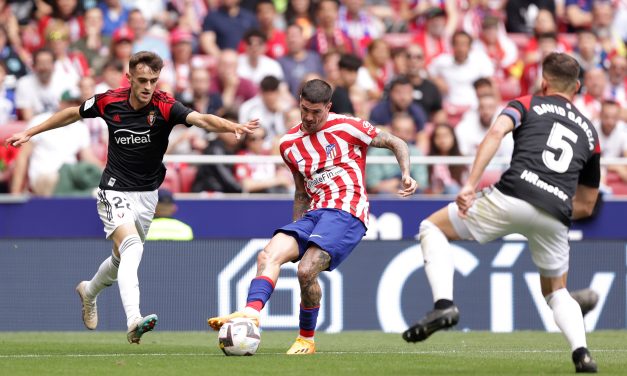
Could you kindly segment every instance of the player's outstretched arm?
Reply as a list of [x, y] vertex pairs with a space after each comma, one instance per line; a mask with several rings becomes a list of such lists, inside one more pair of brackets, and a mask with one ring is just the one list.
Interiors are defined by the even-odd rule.
[[402, 187], [398, 193], [401, 197], [406, 197], [414, 193], [417, 187], [417, 182], [410, 176], [410, 168], [409, 151], [406, 142], [399, 138], [385, 131], [380, 131], [378, 135], [371, 141], [370, 146], [381, 148], [386, 148], [392, 151], [396, 157], [400, 167], [402, 176], [401, 178], [402, 182]]
[[307, 193], [305, 188], [304, 177], [298, 172], [293, 172], [293, 175], [295, 184], [295, 188], [293, 208], [293, 220], [299, 220], [309, 208], [311, 203], [311, 198]]
[[186, 119], [188, 123], [199, 127], [211, 132], [226, 133], [234, 133], [238, 140], [242, 134], [252, 134], [259, 126], [259, 120], [255, 119], [251, 120], [244, 124], [239, 124], [211, 114], [203, 114], [196, 112], [191, 112]]
[[18, 147], [29, 141], [32, 136], [49, 130], [59, 128], [73, 123], [81, 119], [78, 106], [74, 107], [69, 107], [58, 112], [42, 123], [36, 126], [15, 134], [10, 137], [6, 140], [6, 144]]

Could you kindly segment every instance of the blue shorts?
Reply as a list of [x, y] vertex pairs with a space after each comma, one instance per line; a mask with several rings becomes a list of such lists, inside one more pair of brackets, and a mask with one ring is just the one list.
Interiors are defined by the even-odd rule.
[[317, 209], [306, 213], [301, 219], [275, 230], [274, 234], [279, 233], [284, 233], [295, 238], [299, 247], [299, 257], [292, 262], [298, 262], [303, 256], [310, 244], [314, 244], [329, 254], [331, 258], [330, 265], [327, 270], [331, 271], [338, 267], [348, 256], [360, 241], [365, 234], [366, 230], [365, 225], [358, 219], [349, 213], [342, 210], [334, 209]]

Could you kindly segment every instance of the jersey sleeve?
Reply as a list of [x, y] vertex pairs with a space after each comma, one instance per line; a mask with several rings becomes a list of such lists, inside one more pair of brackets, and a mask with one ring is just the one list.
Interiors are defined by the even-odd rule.
[[169, 122], [173, 126], [180, 124], [182, 124], [188, 127], [192, 127], [192, 124], [187, 123], [186, 119], [189, 114], [193, 112], [193, 110], [187, 107], [178, 101], [173, 104], [170, 114]]
[[526, 115], [530, 105], [531, 100], [531, 96], [520, 97], [509, 102], [506, 107], [502, 110], [501, 115], [504, 115], [512, 119], [515, 128], [521, 125]]
[[348, 118], [344, 121], [349, 126], [345, 128], [348, 134], [349, 134], [350, 140], [345, 140], [351, 143], [364, 147], [367, 147], [372, 141], [380, 132], [380, 129], [376, 128], [368, 121], [356, 118]]
[[82, 118], [92, 118], [101, 117], [102, 115], [99, 110], [99, 106], [97, 106], [97, 102], [103, 95], [95, 95], [81, 104], [79, 108], [79, 113]]
[[578, 182], [579, 184], [594, 188], [598, 188], [600, 184], [600, 151], [597, 145], [595, 151], [586, 163], [580, 173]]

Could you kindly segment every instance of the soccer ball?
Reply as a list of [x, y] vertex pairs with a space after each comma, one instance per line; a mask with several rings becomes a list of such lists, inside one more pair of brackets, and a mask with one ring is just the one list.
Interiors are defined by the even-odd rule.
[[220, 329], [219, 334], [219, 347], [226, 356], [251, 356], [255, 354], [260, 343], [260, 332], [258, 328], [252, 320], [245, 318], [238, 318], [227, 321]]

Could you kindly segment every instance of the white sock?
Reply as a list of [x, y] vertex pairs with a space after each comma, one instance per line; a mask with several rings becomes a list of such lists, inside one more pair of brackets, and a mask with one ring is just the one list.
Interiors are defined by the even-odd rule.
[[432, 290], [433, 300], [435, 302], [441, 299], [453, 300], [453, 288], [454, 270], [453, 255], [448, 240], [442, 231], [435, 225], [429, 221], [425, 220], [420, 223], [420, 240], [425, 266], [426, 275]]
[[247, 307], [244, 308], [243, 313], [247, 314], [246, 315], [258, 318], [260, 315], [260, 311], [257, 311], [256, 309], [247, 306]]
[[120, 244], [119, 249], [121, 257], [118, 274], [118, 285], [122, 302], [127, 318], [127, 327], [130, 327], [141, 315], [139, 306], [140, 300], [140, 293], [138, 277], [138, 269], [143, 253], [143, 245], [138, 235], [132, 235], [125, 238]]
[[583, 317], [579, 305], [570, 295], [566, 288], [557, 290], [545, 297], [546, 301], [553, 311], [556, 324], [559, 327], [569, 343], [572, 351], [580, 347], [587, 347], [585, 329]]
[[120, 260], [116, 257], [113, 254], [102, 262], [98, 270], [86, 286], [86, 292], [88, 296], [95, 298], [103, 289], [112, 285], [117, 280], [118, 270]]

